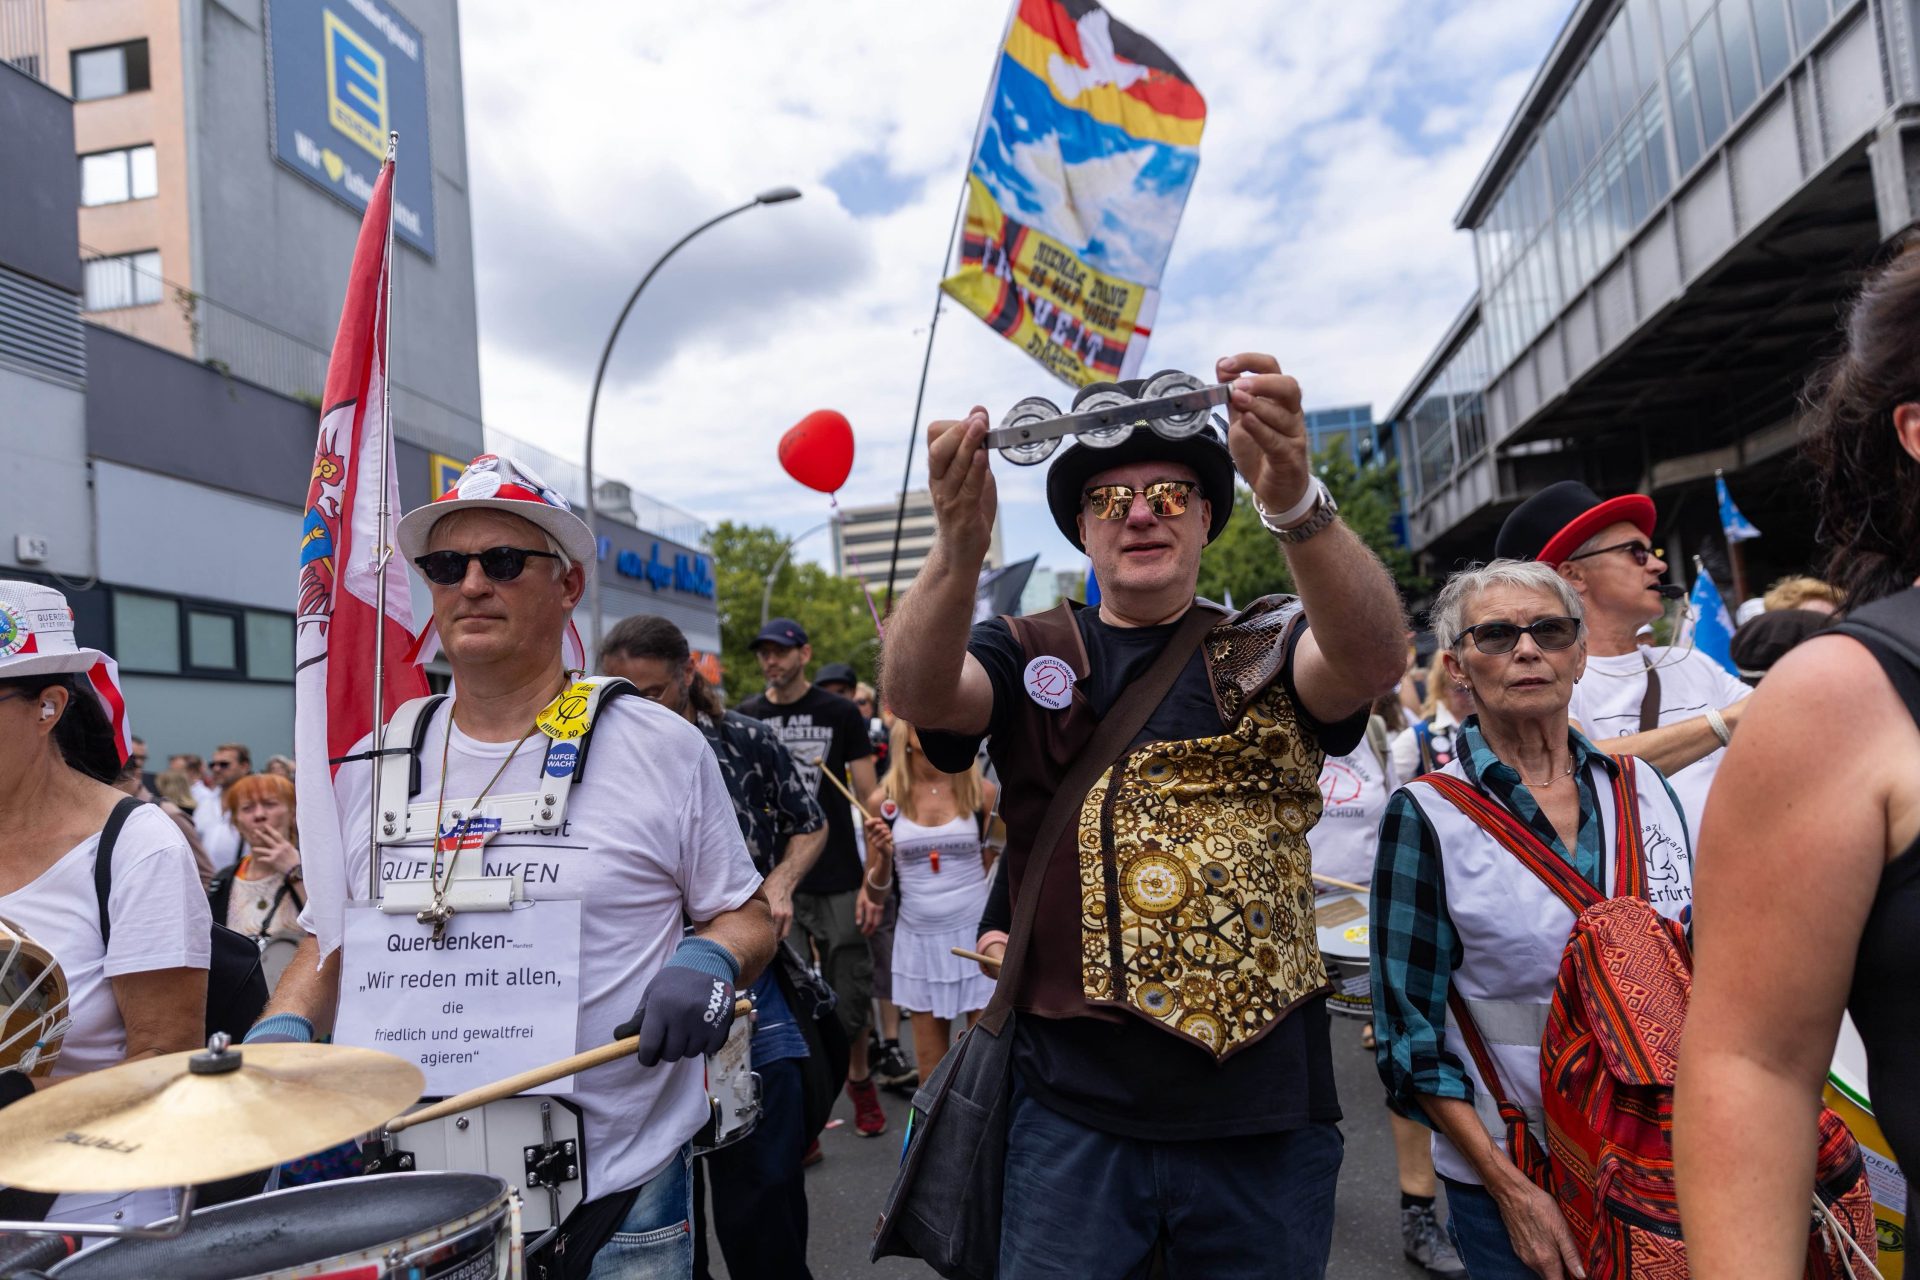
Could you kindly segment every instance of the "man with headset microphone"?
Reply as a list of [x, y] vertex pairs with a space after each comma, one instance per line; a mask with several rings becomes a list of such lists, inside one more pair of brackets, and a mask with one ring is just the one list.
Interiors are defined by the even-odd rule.
[[1497, 557], [1544, 562], [1556, 568], [1581, 597], [1588, 634], [1587, 671], [1574, 688], [1569, 715], [1597, 747], [1610, 754], [1643, 757], [1667, 775], [1690, 828], [1697, 833], [1709, 789], [1751, 690], [1714, 660], [1688, 646], [1639, 647], [1638, 630], [1663, 615], [1665, 601], [1685, 597], [1684, 588], [1662, 582], [1667, 567], [1653, 543], [1656, 505], [1645, 495], [1629, 494], [1604, 501], [1581, 481], [1561, 481], [1542, 490], [1519, 505], [1504, 521], [1494, 544]]

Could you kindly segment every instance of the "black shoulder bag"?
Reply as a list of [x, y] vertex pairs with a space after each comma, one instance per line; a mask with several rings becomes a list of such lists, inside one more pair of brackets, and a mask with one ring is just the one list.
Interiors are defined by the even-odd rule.
[[1013, 1002], [1021, 979], [1048, 864], [1094, 783], [1125, 752], [1171, 687], [1210, 627], [1224, 615], [1197, 602], [1141, 679], [1129, 686], [1101, 721], [1063, 779], [1038, 830], [1018, 899], [996, 992], [977, 1023], [961, 1035], [914, 1098], [901, 1164], [875, 1229], [872, 1260], [890, 1256], [918, 1257], [947, 1280], [990, 1280], [997, 1272], [1010, 1109]]
[[[270, 994], [262, 966], [260, 948], [254, 940], [215, 919], [211, 927], [211, 948], [207, 984], [205, 1034], [225, 1031], [236, 1044], [242, 1039], [264, 1009]], [[109, 908], [114, 846], [125, 823], [142, 802], [130, 797], [120, 801], [110, 815], [100, 835], [94, 871], [100, 933], [105, 947], [110, 939], [111, 923]]]

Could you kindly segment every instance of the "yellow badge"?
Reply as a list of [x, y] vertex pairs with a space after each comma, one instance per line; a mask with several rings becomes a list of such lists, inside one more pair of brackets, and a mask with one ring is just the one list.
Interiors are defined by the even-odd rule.
[[536, 725], [543, 734], [557, 741], [570, 741], [582, 737], [589, 725], [588, 711], [593, 684], [584, 681], [571, 684], [536, 717]]

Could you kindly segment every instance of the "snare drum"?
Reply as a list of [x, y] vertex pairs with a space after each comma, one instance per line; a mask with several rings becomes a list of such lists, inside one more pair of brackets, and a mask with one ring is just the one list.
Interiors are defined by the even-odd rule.
[[275, 1192], [193, 1213], [184, 1234], [167, 1240], [126, 1239], [107, 1241], [61, 1263], [49, 1273], [64, 1280], [150, 1280], [161, 1276], [216, 1280], [293, 1280], [324, 1275], [350, 1276], [357, 1280], [516, 1280], [519, 1274], [517, 1206], [509, 1186], [497, 1178], [476, 1174], [418, 1173], [352, 1179]]
[[1348, 891], [1332, 893], [1319, 897], [1316, 902], [1316, 924], [1318, 945], [1333, 988], [1327, 1004], [1331, 1012], [1351, 1017], [1370, 1020], [1372, 1016], [1369, 925], [1370, 903], [1368, 894]]
[[737, 1017], [721, 1049], [706, 1060], [706, 1084], [711, 1110], [709, 1122], [691, 1139], [694, 1155], [703, 1155], [745, 1138], [755, 1129], [762, 1113], [761, 1078], [752, 1069], [750, 1045], [753, 1031], [753, 1018]]
[[1824, 1097], [1825, 1103], [1841, 1117], [1860, 1145], [1871, 1189], [1878, 1241], [1878, 1269], [1885, 1280], [1898, 1280], [1904, 1273], [1907, 1182], [1895, 1161], [1890, 1146], [1874, 1118], [1867, 1083], [1866, 1050], [1850, 1017], [1844, 1016]]
[[580, 1112], [575, 1104], [558, 1097], [516, 1096], [480, 1105], [388, 1135], [380, 1135], [362, 1150], [375, 1181], [388, 1175], [432, 1171], [482, 1171], [505, 1183], [522, 1196], [522, 1229], [534, 1236], [558, 1225], [576, 1207], [589, 1197]]

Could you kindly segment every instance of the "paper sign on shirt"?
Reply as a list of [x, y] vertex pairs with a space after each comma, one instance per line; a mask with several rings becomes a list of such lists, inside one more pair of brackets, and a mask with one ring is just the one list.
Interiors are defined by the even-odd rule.
[[[426, 1077], [425, 1096], [451, 1095], [574, 1054], [581, 994], [579, 979], [581, 908], [579, 900], [547, 899], [511, 911], [455, 913], [441, 938], [409, 916], [383, 914], [374, 904], [351, 904], [346, 913], [336, 1042], [384, 1051], [417, 1064]], [[528, 1092], [564, 1094], [574, 1091], [571, 1076]]]

